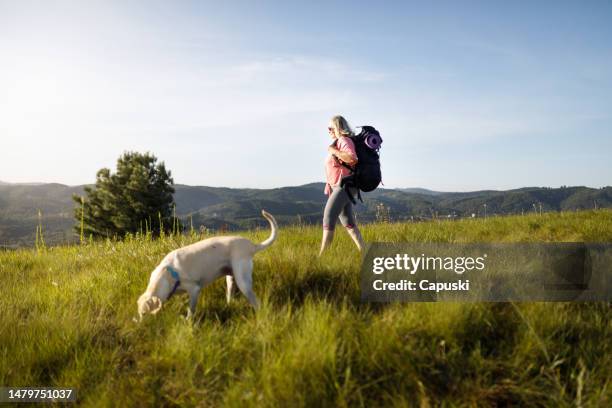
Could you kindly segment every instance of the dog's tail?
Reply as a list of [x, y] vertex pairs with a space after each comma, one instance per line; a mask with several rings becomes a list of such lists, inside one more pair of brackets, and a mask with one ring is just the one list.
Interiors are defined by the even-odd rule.
[[269, 213], [262, 209], [262, 214], [264, 218], [265, 218], [269, 221], [271, 228], [271, 233], [269, 237], [264, 241], [258, 245], [256, 245], [256, 251], [260, 251], [270, 246], [275, 240], [277, 236], [277, 232], [278, 228], [277, 223], [273, 216]]

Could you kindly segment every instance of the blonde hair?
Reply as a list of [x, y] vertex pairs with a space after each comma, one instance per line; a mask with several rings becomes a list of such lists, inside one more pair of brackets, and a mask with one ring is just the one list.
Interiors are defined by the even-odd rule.
[[344, 117], [340, 115], [335, 115], [337, 116], [332, 117], [330, 121], [330, 127], [334, 128], [338, 137], [343, 136], [349, 137], [354, 135], [354, 133], [350, 127], [347, 121]]

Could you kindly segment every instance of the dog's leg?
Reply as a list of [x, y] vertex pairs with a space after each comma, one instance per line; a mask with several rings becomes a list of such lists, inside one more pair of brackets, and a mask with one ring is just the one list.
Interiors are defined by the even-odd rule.
[[201, 287], [197, 285], [192, 285], [194, 286], [190, 286], [187, 290], [189, 295], [189, 307], [187, 317], [190, 318], [195, 314], [195, 311]]
[[231, 275], [227, 275], [226, 277], [227, 291], [226, 295], [227, 303], [228, 304], [231, 302], [231, 298], [233, 289], [233, 285], [234, 281], [233, 277]]
[[257, 298], [252, 289], [252, 272], [253, 264], [252, 259], [239, 259], [237, 260], [232, 260], [232, 267], [235, 280], [239, 289], [248, 299], [250, 304], [256, 309], [258, 309], [259, 305]]

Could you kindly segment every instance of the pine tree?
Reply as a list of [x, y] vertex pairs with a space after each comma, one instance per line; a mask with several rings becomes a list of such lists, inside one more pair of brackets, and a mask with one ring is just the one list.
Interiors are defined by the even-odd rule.
[[122, 237], [129, 233], [136, 233], [143, 230], [145, 226], [157, 236], [161, 230], [168, 231], [173, 227], [172, 211], [174, 204], [173, 194], [174, 190], [171, 172], [167, 171], [163, 162], [157, 163], [157, 158], [149, 153], [126, 152], [118, 159], [116, 174], [105, 167], [97, 172], [95, 187], [85, 187], [85, 197], [74, 195], [73, 198], [76, 203], [74, 214], [78, 224], [74, 228], [80, 233], [82, 219], [84, 235], [98, 237]]

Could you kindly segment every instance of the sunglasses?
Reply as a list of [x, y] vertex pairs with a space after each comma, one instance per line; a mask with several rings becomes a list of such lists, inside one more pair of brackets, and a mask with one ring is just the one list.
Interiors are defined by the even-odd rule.
[[334, 130], [334, 128], [330, 127], [328, 127], [328, 131], [330, 132]]

